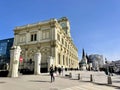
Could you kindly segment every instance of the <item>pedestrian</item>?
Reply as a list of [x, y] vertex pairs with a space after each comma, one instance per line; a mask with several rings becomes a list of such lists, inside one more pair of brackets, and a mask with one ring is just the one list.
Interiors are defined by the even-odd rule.
[[62, 65], [61, 69], [62, 77], [63, 75], [63, 67]]
[[58, 70], [60, 76], [61, 74], [61, 68], [59, 66]]
[[51, 82], [55, 81], [55, 78], [53, 74], [54, 74], [53, 65], [50, 67], [50, 70]]
[[55, 73], [57, 73], [57, 67], [55, 65], [54, 71], [55, 69]]

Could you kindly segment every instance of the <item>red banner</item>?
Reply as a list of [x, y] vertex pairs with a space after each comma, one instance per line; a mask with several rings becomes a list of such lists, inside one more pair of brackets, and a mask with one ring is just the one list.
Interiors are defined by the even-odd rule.
[[20, 55], [20, 57], [19, 59], [21, 63], [23, 61], [23, 59]]

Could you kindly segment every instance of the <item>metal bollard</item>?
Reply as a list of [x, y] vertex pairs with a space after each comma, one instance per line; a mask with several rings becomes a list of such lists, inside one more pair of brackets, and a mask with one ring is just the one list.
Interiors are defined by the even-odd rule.
[[78, 74], [78, 80], [80, 80], [80, 74]]
[[72, 73], [69, 73], [69, 78], [72, 78]]
[[110, 76], [108, 76], [108, 84], [112, 84], [112, 80]]
[[93, 82], [93, 76], [94, 75], [90, 74], [90, 81]]

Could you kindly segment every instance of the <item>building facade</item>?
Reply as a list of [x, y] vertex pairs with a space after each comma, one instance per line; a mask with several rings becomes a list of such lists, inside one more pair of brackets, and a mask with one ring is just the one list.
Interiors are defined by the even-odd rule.
[[94, 54], [90, 54], [92, 55], [89, 55], [89, 61], [93, 63], [92, 64], [93, 70], [100, 70], [98, 69], [103, 68], [104, 62], [103, 55]]
[[78, 68], [78, 51], [73, 42], [71, 36], [70, 31], [70, 27], [69, 20], [65, 17], [58, 19], [52, 19], [45, 21], [32, 24], [29, 24], [24, 26], [16, 27], [14, 30], [14, 45], [18, 45], [20, 46], [22, 50], [21, 55], [23, 58], [22, 66], [25, 67], [25, 63], [27, 67], [29, 66], [33, 66], [34, 64], [33, 65], [34, 60], [34, 56], [36, 52], [40, 52], [41, 54], [41, 69], [45, 70], [47, 71], [49, 67], [48, 66], [48, 58], [51, 57], [53, 58], [53, 65], [57, 67], [61, 67], [62, 66], [65, 68]]
[[10, 50], [13, 44], [14, 38], [10, 38], [6, 39], [0, 40], [0, 69], [4, 69], [4, 66], [5, 64], [10, 62]]

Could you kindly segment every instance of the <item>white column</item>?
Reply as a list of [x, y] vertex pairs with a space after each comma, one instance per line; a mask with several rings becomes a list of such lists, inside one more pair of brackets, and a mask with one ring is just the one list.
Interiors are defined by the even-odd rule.
[[17, 45], [18, 41], [18, 36], [19, 35], [15, 34], [14, 39], [14, 45]]
[[40, 68], [41, 56], [41, 52], [40, 54], [39, 52], [35, 54], [34, 57], [35, 65], [34, 70], [34, 74], [39, 75], [40, 73]]
[[57, 40], [57, 29], [55, 27], [54, 31], [55, 35], [55, 40]]
[[61, 52], [60, 57], [60, 64], [62, 67], [63, 63], [63, 52]]
[[37, 41], [40, 42], [41, 38], [41, 33], [42, 32], [38, 31], [37, 36]]
[[10, 55], [10, 67], [8, 76], [13, 77], [18, 77], [18, 71], [19, 61], [21, 49], [20, 46], [14, 46], [11, 48]]
[[40, 40], [41, 42], [42, 38], [42, 31], [40, 29], [39, 33], [40, 32], [39, 36], [40, 35], [39, 41]]
[[57, 33], [55, 27], [51, 28], [52, 30], [51, 29], [52, 40], [57, 40]]
[[53, 52], [55, 52], [55, 56], [54, 61], [55, 65], [58, 65], [58, 51], [57, 47], [55, 47], [55, 51]]
[[27, 53], [28, 55], [28, 50], [26, 50], [25, 53], [25, 60], [26, 62], [28, 58], [27, 55], [28, 57]]

